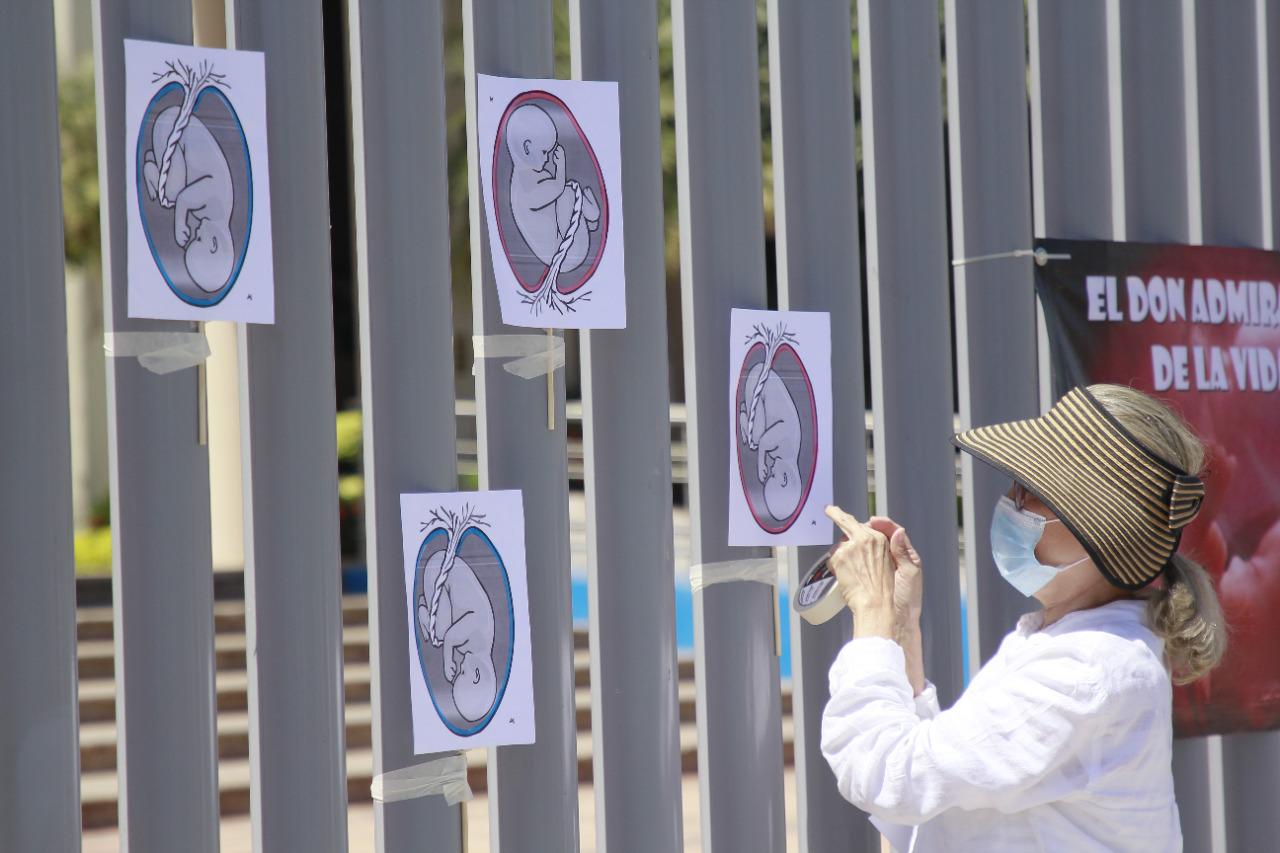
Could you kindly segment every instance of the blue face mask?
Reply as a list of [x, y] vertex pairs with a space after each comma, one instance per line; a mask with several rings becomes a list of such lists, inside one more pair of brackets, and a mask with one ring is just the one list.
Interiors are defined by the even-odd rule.
[[1086, 557], [1064, 566], [1047, 566], [1039, 562], [1035, 555], [1035, 549], [1047, 524], [1060, 521], [1047, 519], [1035, 513], [1019, 510], [1008, 496], [1002, 496], [996, 505], [990, 531], [990, 537], [993, 557], [1002, 577], [1028, 598], [1039, 591], [1059, 573], [1090, 559]]

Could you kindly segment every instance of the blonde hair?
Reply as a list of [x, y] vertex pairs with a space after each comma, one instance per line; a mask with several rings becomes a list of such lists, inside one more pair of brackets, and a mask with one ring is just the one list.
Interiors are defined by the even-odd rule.
[[[1165, 655], [1174, 683], [1185, 684], [1201, 678], [1220, 662], [1226, 650], [1227, 632], [1222, 610], [1211, 578], [1201, 566], [1182, 554], [1175, 554], [1165, 568], [1163, 582], [1141, 593], [1147, 601], [1147, 623], [1164, 642]], [[1133, 388], [1109, 384], [1096, 384], [1088, 387], [1089, 393], [1147, 448], [1190, 474], [1199, 475], [1206, 457], [1203, 444], [1182, 418], [1159, 400]]]

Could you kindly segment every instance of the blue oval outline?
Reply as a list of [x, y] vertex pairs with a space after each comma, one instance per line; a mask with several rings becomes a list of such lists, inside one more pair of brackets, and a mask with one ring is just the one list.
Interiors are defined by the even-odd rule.
[[149, 224], [143, 210], [146, 200], [143, 185], [142, 164], [144, 132], [148, 118], [157, 102], [172, 89], [182, 90], [182, 86], [176, 82], [171, 82], [160, 88], [148, 103], [138, 130], [135, 157], [135, 188], [138, 195], [139, 215], [144, 233], [156, 267], [172, 293], [185, 303], [198, 307], [209, 307], [219, 304], [230, 292], [236, 283], [246, 257], [251, 237], [253, 222], [253, 169], [244, 127], [231, 101], [216, 86], [204, 86], [196, 96], [193, 113], [199, 109], [200, 103], [206, 93], [212, 92], [224, 102], [236, 123], [244, 153], [248, 191], [248, 206], [244, 244], [226, 284], [218, 291], [206, 299], [198, 299], [188, 296], [175, 286], [159, 256], [150, 232]]
[[[502, 703], [512, 670], [515, 642], [515, 616], [510, 578], [501, 555], [488, 536], [477, 527], [469, 527], [459, 536], [458, 549], [460, 550], [466, 537], [473, 534], [481, 537], [487, 547], [496, 558], [501, 571], [507, 598], [507, 611], [509, 615], [509, 638], [508, 655], [503, 677], [492, 706], [484, 718], [470, 729], [464, 729], [455, 725], [445, 716], [436, 700], [427, 671], [422, 649], [423, 641], [414, 621], [415, 646], [418, 653], [420, 667], [428, 695], [439, 718], [450, 731], [458, 736], [467, 737], [477, 734], [486, 728]], [[418, 566], [423, 564], [423, 555], [428, 544], [438, 535], [445, 536], [447, 549], [448, 531], [438, 527], [424, 538], [415, 560], [415, 590], [418, 585]]]

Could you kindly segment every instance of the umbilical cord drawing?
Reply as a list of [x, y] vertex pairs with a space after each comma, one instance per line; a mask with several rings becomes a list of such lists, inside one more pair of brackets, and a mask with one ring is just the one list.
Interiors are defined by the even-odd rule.
[[233, 285], [248, 243], [251, 213], [251, 179], [247, 141], [227, 94], [231, 86], [212, 64], [204, 60], [195, 67], [174, 59], [153, 75], [152, 83], [163, 83], [147, 107], [137, 141], [139, 209], [154, 259], [171, 290], [186, 303], [207, 306], [221, 301]]
[[484, 729], [497, 706], [509, 673], [513, 637], [509, 585], [500, 556], [483, 530], [489, 526], [486, 518], [468, 505], [457, 511], [441, 507], [432, 511], [430, 519], [421, 525], [426, 535], [419, 555], [415, 588], [418, 649], [428, 689], [441, 719], [453, 732], [467, 736]]
[[766, 532], [779, 533], [789, 528], [800, 514], [812, 484], [817, 458], [816, 407], [811, 382], [798, 353], [798, 338], [783, 324], [757, 323], [747, 337], [748, 348], [739, 375], [737, 390], [738, 459], [744, 493], [753, 518]]
[[521, 287], [521, 300], [536, 315], [549, 310], [563, 315], [575, 311], [575, 304], [590, 300], [592, 291], [585, 286], [598, 265], [608, 230], [607, 194], [594, 150], [566, 105], [548, 93], [534, 90], [515, 97], [501, 119], [495, 144], [494, 201], [504, 253]]

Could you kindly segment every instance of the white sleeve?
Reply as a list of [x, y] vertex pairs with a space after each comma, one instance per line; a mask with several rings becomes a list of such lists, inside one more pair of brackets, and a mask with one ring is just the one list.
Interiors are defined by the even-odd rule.
[[842, 649], [830, 671], [831, 697], [823, 713], [821, 746], [843, 797], [876, 817], [902, 824], [920, 824], [947, 808], [993, 808], [1009, 812], [1060, 798], [1085, 787], [1100, 746], [1095, 736], [1105, 724], [1100, 713], [1106, 698], [1100, 667], [1066, 643], [1048, 643], [1038, 656], [976, 691], [966, 691], [952, 708], [922, 720], [905, 674], [903, 652], [897, 644], [885, 638], [853, 639]]
[[922, 719], [931, 719], [941, 713], [935, 685], [926, 679], [925, 686], [921, 693], [914, 697], [914, 705], [917, 716]]
[[909, 853], [916, 829], [913, 826], [898, 824], [872, 816], [870, 822], [884, 837], [889, 843], [891, 850], [895, 853]]

